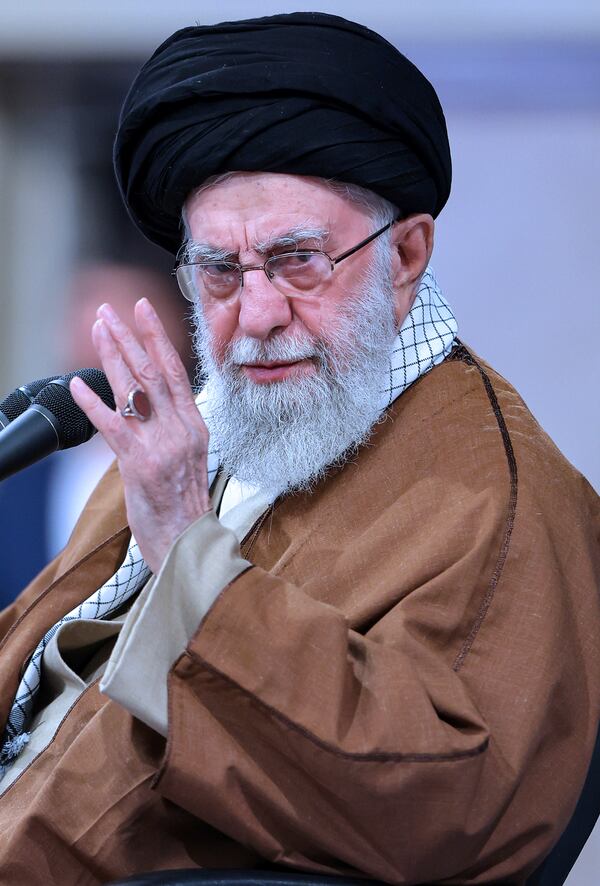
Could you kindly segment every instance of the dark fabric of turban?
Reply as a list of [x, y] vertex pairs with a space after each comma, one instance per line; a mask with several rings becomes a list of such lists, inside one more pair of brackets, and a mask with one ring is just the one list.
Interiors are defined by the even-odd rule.
[[114, 161], [118, 183], [132, 219], [149, 239], [175, 253], [182, 242], [180, 219], [183, 203], [192, 190], [214, 175], [234, 170], [276, 172], [320, 177], [361, 185], [394, 202], [405, 215], [415, 212], [439, 213], [450, 194], [451, 160], [444, 115], [433, 87], [417, 68], [385, 39], [361, 25], [324, 13], [293, 13], [180, 30], [167, 39], [141, 69], [123, 105], [115, 144]]

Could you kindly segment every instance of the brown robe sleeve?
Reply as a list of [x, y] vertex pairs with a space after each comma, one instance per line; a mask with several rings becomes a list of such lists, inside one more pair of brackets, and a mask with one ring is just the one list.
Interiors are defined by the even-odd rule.
[[[488, 755], [489, 730], [459, 677], [432, 653], [406, 635], [404, 648], [391, 648], [350, 631], [342, 615], [329, 606], [306, 598], [294, 587], [255, 568], [236, 580], [216, 606], [172, 674], [170, 714], [171, 738], [167, 765], [159, 787], [165, 794], [270, 859], [301, 867], [350, 868], [395, 882], [411, 882], [463, 869], [466, 859], [476, 857], [486, 832], [468, 833], [469, 805], [482, 783]], [[195, 747], [196, 762], [187, 758]]]

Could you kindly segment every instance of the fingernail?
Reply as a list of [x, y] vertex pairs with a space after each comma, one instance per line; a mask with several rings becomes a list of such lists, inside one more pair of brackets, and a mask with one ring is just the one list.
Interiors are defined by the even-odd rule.
[[77, 392], [81, 392], [85, 389], [85, 385], [83, 381], [78, 376], [74, 376], [70, 381], [70, 387], [72, 391]]
[[138, 305], [144, 315], [149, 318], [154, 318], [155, 313], [148, 299], [144, 297], [138, 301]]
[[97, 315], [109, 321], [117, 321], [118, 317], [116, 313], [109, 303], [104, 303], [99, 307], [97, 311]]

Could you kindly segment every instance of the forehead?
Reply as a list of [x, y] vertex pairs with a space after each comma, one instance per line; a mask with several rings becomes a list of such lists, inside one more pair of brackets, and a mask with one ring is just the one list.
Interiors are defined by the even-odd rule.
[[193, 240], [227, 244], [234, 237], [257, 241], [291, 230], [299, 225], [334, 230], [342, 225], [346, 229], [365, 226], [367, 213], [342, 195], [335, 192], [323, 180], [300, 176], [270, 173], [238, 173], [190, 196], [185, 203], [187, 223]]

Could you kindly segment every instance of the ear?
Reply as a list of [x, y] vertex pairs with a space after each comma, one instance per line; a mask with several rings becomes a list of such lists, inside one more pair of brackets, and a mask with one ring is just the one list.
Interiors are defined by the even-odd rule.
[[434, 220], [430, 214], [415, 214], [399, 221], [392, 227], [392, 242], [394, 252], [392, 262], [392, 281], [395, 294], [396, 317], [399, 328], [411, 308], [415, 297], [420, 279], [428, 264], [433, 250], [434, 234]]

